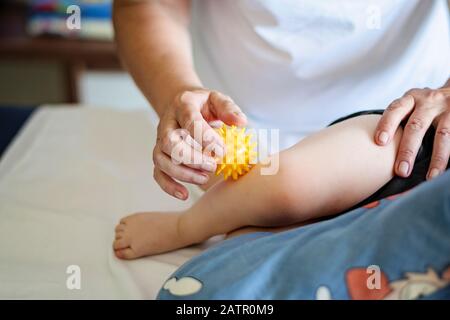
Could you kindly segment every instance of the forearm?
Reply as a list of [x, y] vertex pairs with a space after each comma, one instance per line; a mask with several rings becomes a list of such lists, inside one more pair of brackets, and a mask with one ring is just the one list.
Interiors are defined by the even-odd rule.
[[139, 87], [159, 115], [161, 116], [166, 106], [177, 93], [185, 89], [201, 87], [201, 83], [194, 69], [192, 60], [190, 36], [188, 31], [190, 2], [186, 0], [144, 1], [134, 0], [115, 0], [113, 17], [116, 39], [121, 59]]
[[371, 195], [393, 177], [393, 166], [401, 133], [399, 129], [392, 144], [385, 147], [378, 147], [371, 139], [379, 116], [365, 116], [352, 119], [328, 128], [305, 139], [293, 147], [280, 153], [279, 171], [274, 175], [261, 176], [259, 164], [246, 175], [237, 181], [230, 181], [219, 183], [213, 187], [190, 209], [181, 217], [181, 230], [190, 233], [190, 237], [198, 236], [197, 242], [214, 235], [225, 233], [244, 226], [282, 226], [338, 213], [354, 205]]

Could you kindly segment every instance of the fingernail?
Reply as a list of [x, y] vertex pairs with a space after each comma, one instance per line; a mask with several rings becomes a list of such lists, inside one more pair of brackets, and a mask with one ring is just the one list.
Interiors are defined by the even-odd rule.
[[398, 166], [398, 170], [401, 175], [406, 176], [408, 174], [409, 168], [409, 163], [406, 161], [401, 161]]
[[236, 111], [232, 113], [236, 114], [234, 115], [244, 118], [246, 118], [245, 114], [242, 112]]
[[175, 195], [178, 199], [184, 200], [184, 196], [183, 193], [182, 193], [178, 191], [177, 192], [176, 190]]
[[385, 131], [381, 131], [378, 136], [379, 143], [380, 141], [383, 145], [387, 143], [389, 138], [389, 136], [387, 132]]
[[202, 169], [208, 171], [212, 172], [215, 171], [216, 167], [216, 163], [212, 161], [207, 161], [202, 164]]
[[201, 175], [195, 175], [194, 178], [194, 182], [198, 184], [205, 184], [208, 180], [209, 177], [205, 175], [199, 174]]
[[440, 171], [438, 169], [434, 168], [432, 169], [431, 169], [428, 175], [429, 180], [430, 179], [433, 179], [434, 178], [440, 174]]

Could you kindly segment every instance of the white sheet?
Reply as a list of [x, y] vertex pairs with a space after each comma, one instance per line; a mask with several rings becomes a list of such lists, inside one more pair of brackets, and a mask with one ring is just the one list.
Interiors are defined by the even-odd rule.
[[[151, 157], [156, 131], [151, 123], [149, 111], [137, 111], [129, 112], [99, 109], [66, 107], [42, 109], [35, 114], [12, 143], [0, 163], [0, 298], [44, 298], [100, 299], [133, 298], [153, 299], [164, 282], [175, 269], [191, 257], [202, 251], [205, 246], [192, 247], [174, 252], [133, 261], [120, 261], [112, 253], [113, 228], [121, 216], [138, 211], [183, 209], [190, 205], [200, 194], [199, 189], [191, 188], [191, 199], [184, 203], [170, 197], [162, 192], [152, 178], [153, 167]], [[65, 272], [69, 265], [78, 265], [81, 269], [81, 289], [69, 290], [65, 283], [70, 275]]]

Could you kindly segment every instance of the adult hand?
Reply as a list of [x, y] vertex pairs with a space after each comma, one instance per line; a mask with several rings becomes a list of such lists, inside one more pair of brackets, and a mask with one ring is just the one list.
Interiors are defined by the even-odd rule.
[[214, 122], [218, 123], [222, 122], [228, 125], [234, 125], [241, 126], [246, 124], [246, 117], [231, 98], [219, 92], [205, 89], [194, 89], [183, 91], [175, 96], [173, 100], [167, 107], [160, 121], [157, 131], [157, 141], [153, 151], [154, 173], [154, 178], [163, 190], [169, 194], [183, 200], [188, 198], [188, 189], [176, 180], [199, 185], [205, 184], [209, 178], [209, 173], [216, 171], [216, 163], [211, 152], [212, 148], [216, 156], [222, 156], [225, 152], [223, 141], [211, 126]]
[[375, 134], [375, 140], [378, 145], [387, 145], [391, 140], [396, 130], [404, 119], [408, 119], [404, 131], [399, 148], [395, 164], [395, 173], [402, 177], [408, 177], [412, 171], [416, 157], [426, 131], [433, 125], [436, 129], [436, 134], [434, 140], [432, 157], [426, 179], [431, 179], [445, 171], [449, 159], [450, 153], [450, 87], [445, 87], [438, 89], [413, 89], [409, 91], [402, 97], [391, 103], [384, 113], [378, 124]]

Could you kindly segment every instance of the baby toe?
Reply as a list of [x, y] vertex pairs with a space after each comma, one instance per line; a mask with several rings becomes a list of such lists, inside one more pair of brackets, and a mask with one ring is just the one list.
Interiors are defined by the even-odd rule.
[[124, 231], [117, 231], [115, 234], [115, 240], [118, 240], [124, 238], [125, 234]]
[[127, 260], [136, 258], [137, 256], [131, 248], [127, 248], [123, 249], [117, 250], [115, 252], [116, 257], [120, 259], [124, 259]]
[[129, 216], [123, 218], [118, 222], [121, 224], [126, 224], [129, 219]]
[[115, 231], [118, 232], [120, 231], [124, 231], [126, 227], [125, 225], [121, 223], [122, 224], [118, 224], [115, 228]]
[[119, 238], [121, 239], [117, 239], [113, 242], [113, 246], [114, 250], [118, 250], [126, 248], [130, 246], [130, 244], [128, 240], [124, 238]]

